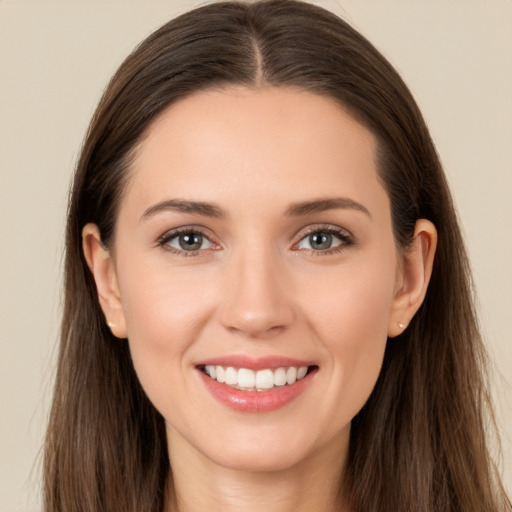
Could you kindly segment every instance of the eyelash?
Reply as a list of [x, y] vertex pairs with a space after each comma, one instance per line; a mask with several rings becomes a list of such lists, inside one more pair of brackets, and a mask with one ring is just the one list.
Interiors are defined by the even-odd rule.
[[[341, 242], [334, 247], [324, 250], [302, 249], [315, 256], [323, 256], [336, 254], [355, 244], [355, 240], [352, 234], [342, 228], [330, 225], [315, 225], [302, 232], [299, 241], [293, 245], [292, 250], [301, 251], [300, 249], [293, 249], [308, 237], [314, 234], [327, 234], [335, 237]], [[192, 257], [201, 255], [208, 249], [189, 250], [191, 251], [182, 250], [169, 246], [169, 242], [183, 234], [199, 235], [205, 239], [214, 246], [218, 247], [204, 231], [200, 228], [189, 226], [185, 226], [165, 233], [159, 238], [156, 244], [167, 251], [182, 257]]]

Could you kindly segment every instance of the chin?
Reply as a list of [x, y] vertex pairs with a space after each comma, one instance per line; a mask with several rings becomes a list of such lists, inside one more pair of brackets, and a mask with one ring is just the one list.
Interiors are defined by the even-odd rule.
[[[302, 431], [295, 436], [285, 429], [275, 433], [274, 429], [262, 429], [254, 433], [240, 432], [218, 444], [219, 450], [211, 450], [211, 444], [207, 453], [203, 452], [211, 461], [220, 466], [237, 471], [256, 473], [272, 473], [299, 468], [302, 464], [307, 464], [318, 455], [322, 457], [327, 453], [345, 452], [346, 445], [345, 440], [340, 438], [336, 435], [322, 439], [323, 436], [305, 435]], [[311, 430], [307, 433], [312, 434]]]
[[309, 457], [307, 453], [288, 450], [285, 451], [277, 449], [273, 451], [264, 450], [249, 450], [245, 449], [242, 451], [225, 453], [215, 457], [212, 461], [217, 464], [233, 471], [251, 473], [272, 473], [289, 470], [299, 465], [303, 461]]

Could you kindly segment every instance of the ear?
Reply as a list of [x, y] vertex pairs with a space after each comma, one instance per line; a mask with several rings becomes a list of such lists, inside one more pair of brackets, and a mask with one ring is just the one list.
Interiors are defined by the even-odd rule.
[[394, 297], [388, 327], [388, 337], [395, 337], [403, 332], [421, 305], [425, 297], [432, 272], [435, 252], [437, 244], [437, 230], [431, 222], [425, 219], [421, 219], [416, 222], [413, 244], [401, 256], [402, 260], [398, 271]]
[[82, 229], [82, 242], [84, 254], [86, 261], [95, 281], [97, 289], [99, 302], [105, 316], [107, 324], [115, 336], [119, 338], [127, 338], [125, 319], [120, 294], [114, 263], [111, 253], [103, 246], [100, 233], [97, 225], [90, 223]]

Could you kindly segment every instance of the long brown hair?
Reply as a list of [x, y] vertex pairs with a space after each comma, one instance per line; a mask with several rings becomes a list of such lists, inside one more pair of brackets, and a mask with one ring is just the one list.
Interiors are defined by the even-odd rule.
[[405, 248], [411, 243], [416, 219], [427, 218], [437, 226], [439, 241], [432, 278], [424, 303], [402, 336], [388, 341], [383, 368], [369, 400], [353, 420], [348, 460], [344, 469], [344, 493], [353, 511], [413, 511], [438, 512], [506, 510], [508, 502], [488, 452], [485, 433], [492, 412], [485, 382], [486, 356], [478, 330], [467, 259], [447, 184], [429, 132], [411, 94], [394, 69], [368, 41], [338, 17], [316, 6], [292, 0], [272, 0], [252, 3], [222, 2], [202, 7], [173, 20], [152, 34], [128, 57], [112, 79], [94, 115], [79, 159], [69, 206], [66, 237], [65, 304], [55, 391], [45, 446], [45, 512], [163, 512], [165, 487], [171, 476], [163, 419], [150, 402], [138, 382], [126, 343], [111, 336], [98, 303], [94, 282], [81, 251], [81, 230], [88, 221], [98, 224], [104, 245], [113, 244], [117, 212], [134, 150], [153, 120], [175, 101], [202, 89], [226, 85], [296, 87], [334, 98], [374, 133], [378, 141], [379, 176], [390, 197], [396, 243]]

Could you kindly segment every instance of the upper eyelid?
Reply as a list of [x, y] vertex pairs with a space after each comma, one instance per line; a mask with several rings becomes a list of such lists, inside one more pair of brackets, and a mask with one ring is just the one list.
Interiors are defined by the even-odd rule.
[[343, 227], [332, 224], [313, 224], [300, 229], [297, 231], [293, 238], [300, 240], [305, 237], [313, 233], [318, 232], [326, 231], [331, 233], [336, 234], [344, 235], [351, 238], [355, 238], [353, 234], [347, 229]]
[[210, 230], [205, 227], [201, 226], [193, 225], [187, 225], [174, 228], [168, 230], [158, 237], [157, 242], [160, 243], [164, 243], [175, 237], [181, 235], [179, 234], [190, 232], [200, 234], [204, 237], [208, 239], [212, 243], [217, 244], [219, 243], [213, 239], [218, 238], [212, 234]]

